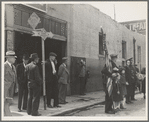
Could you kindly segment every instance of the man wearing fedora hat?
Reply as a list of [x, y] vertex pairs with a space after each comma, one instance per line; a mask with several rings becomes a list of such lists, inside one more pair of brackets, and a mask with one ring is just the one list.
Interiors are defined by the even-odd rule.
[[28, 90], [29, 94], [27, 106], [27, 111], [28, 115], [36, 116], [40, 116], [41, 114], [38, 113], [38, 111], [40, 100], [40, 92], [42, 81], [37, 64], [39, 61], [38, 55], [37, 53], [33, 53], [33, 55], [32, 53], [30, 57], [31, 59], [31, 63], [30, 63], [27, 65], [25, 70], [26, 70], [27, 77], [28, 83]]
[[67, 85], [69, 82], [69, 72], [67, 68], [67, 57], [63, 57], [62, 59], [62, 63], [59, 68], [58, 75], [59, 81], [58, 79], [59, 87], [59, 104], [66, 104], [67, 103], [66, 100], [67, 89]]
[[25, 71], [26, 65], [28, 64], [29, 58], [28, 54], [24, 54], [22, 58], [22, 60], [23, 62], [17, 65], [16, 69], [17, 71], [17, 77], [18, 81], [17, 79], [19, 88], [18, 95], [18, 111], [21, 112], [22, 100], [23, 97], [23, 108], [22, 106], [23, 110], [26, 110], [27, 109], [27, 105], [28, 91], [27, 83], [27, 79]]
[[[50, 52], [49, 54], [49, 58], [45, 63], [45, 73], [46, 89], [47, 101], [47, 105], [49, 108], [56, 107], [61, 107], [57, 104], [59, 104], [58, 97], [58, 81], [56, 68], [55, 63], [55, 59], [57, 55], [53, 52]], [[51, 105], [51, 101], [52, 97], [54, 100], [54, 106]]]
[[16, 74], [16, 70], [14, 65], [12, 64], [14, 64], [17, 57], [15, 56], [15, 52], [13, 51], [7, 51], [6, 54], [6, 62], [4, 64], [4, 116], [11, 116], [10, 108], [9, 107], [10, 103], [12, 103], [14, 90], [14, 86], [16, 82], [17, 79]]

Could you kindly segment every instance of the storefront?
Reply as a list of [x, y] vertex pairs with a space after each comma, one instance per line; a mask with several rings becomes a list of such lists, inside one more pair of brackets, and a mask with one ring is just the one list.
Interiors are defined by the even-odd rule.
[[40, 21], [36, 28], [37, 29], [43, 28], [48, 32], [50, 32], [50, 30], [53, 34], [54, 35], [52, 39], [51, 38], [47, 38], [45, 41], [45, 57], [47, 60], [49, 53], [50, 52], [54, 52], [58, 55], [57, 58], [59, 64], [57, 65], [60, 65], [62, 57], [66, 56], [67, 36], [67, 32], [66, 28], [67, 22], [50, 16], [45, 13], [47, 12], [43, 12], [37, 9], [35, 9], [31, 7], [25, 6], [27, 5], [18, 4], [8, 5], [7, 3], [6, 8], [6, 26], [5, 33], [6, 31], [6, 50], [13, 50], [15, 51], [17, 56], [18, 56], [17, 60], [17, 64], [21, 62], [21, 58], [24, 52], [29, 54], [34, 53], [38, 53], [38, 54], [41, 60], [42, 59], [41, 42], [41, 38], [32, 36], [33, 32], [32, 33], [33, 30], [28, 21], [29, 18], [33, 12], [37, 14], [37, 15], [40, 19]]

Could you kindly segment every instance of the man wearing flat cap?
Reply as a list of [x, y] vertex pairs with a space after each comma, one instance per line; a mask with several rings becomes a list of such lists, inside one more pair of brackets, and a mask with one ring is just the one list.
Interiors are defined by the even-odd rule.
[[[18, 91], [18, 110], [19, 112], [23, 111], [20, 109], [27, 110], [27, 102], [28, 94], [27, 79], [25, 69], [27, 64], [28, 64], [29, 59], [29, 55], [28, 54], [24, 54], [22, 58], [22, 60], [23, 62], [17, 65], [16, 69], [17, 71], [17, 79], [19, 88]], [[22, 104], [22, 98], [23, 100], [23, 107]]]
[[13, 51], [7, 51], [6, 54], [5, 59], [6, 57], [6, 62], [4, 64], [4, 116], [12, 116], [10, 110], [9, 106], [13, 99], [14, 87], [17, 80], [16, 70], [14, 65], [13, 65], [15, 62], [17, 57], [15, 56], [15, 52]]
[[[47, 107], [51, 108], [54, 107], [61, 107], [57, 104], [59, 104], [58, 99], [58, 81], [56, 67], [55, 63], [55, 59], [57, 55], [53, 52], [49, 53], [49, 58], [45, 63], [45, 73], [46, 89], [47, 103]], [[54, 106], [51, 105], [51, 101], [52, 97], [54, 100]]]
[[25, 70], [26, 70], [27, 79], [28, 83], [28, 92], [29, 98], [28, 96], [27, 111], [28, 115], [36, 116], [40, 116], [41, 114], [38, 113], [38, 111], [40, 100], [40, 93], [42, 82], [42, 80], [40, 74], [39, 69], [37, 65], [38, 61], [39, 63], [39, 58], [37, 53], [33, 53], [32, 55], [31, 53], [30, 60], [31, 58], [31, 63], [30, 63], [27, 65]]
[[67, 103], [66, 100], [67, 89], [67, 85], [69, 82], [69, 72], [67, 68], [67, 57], [63, 57], [62, 59], [62, 63], [59, 68], [58, 75], [59, 80], [58, 78], [59, 88], [59, 104], [66, 104]]

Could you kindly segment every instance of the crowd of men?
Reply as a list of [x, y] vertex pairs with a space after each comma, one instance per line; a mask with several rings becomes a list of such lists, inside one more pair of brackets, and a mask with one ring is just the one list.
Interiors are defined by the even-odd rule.
[[[18, 111], [21, 112], [22, 110], [26, 110], [28, 115], [36, 116], [40, 116], [41, 115], [38, 111], [40, 102], [40, 98], [42, 86], [42, 77], [39, 66], [38, 67], [39, 59], [38, 54], [36, 53], [31, 54], [30, 57], [27, 53], [22, 56], [22, 63], [18, 64], [15, 69], [15, 66], [12, 64], [14, 64], [17, 57], [14, 51], [7, 51], [6, 54], [6, 61], [4, 65], [5, 70], [4, 81], [4, 115], [7, 116], [11, 116], [11, 114], [9, 106], [12, 102], [13, 99], [14, 87], [15, 84], [18, 84]], [[50, 53], [49, 54], [49, 58], [41, 63], [43, 66], [45, 63], [45, 71], [46, 91], [46, 103], [48, 108], [58, 107], [62, 107], [58, 105], [60, 104], [64, 104], [69, 103], [66, 101], [67, 85], [70, 82], [69, 77], [69, 72], [67, 68], [67, 57], [63, 57], [62, 59], [62, 63], [59, 67], [58, 72], [57, 69], [57, 62], [56, 57], [58, 56], [54, 53], [52, 52]], [[80, 95], [84, 95], [86, 80], [86, 74], [85, 61], [81, 60], [80, 65], [80, 72], [78, 78], [79, 76], [80, 82]], [[51, 99], [55, 100], [53, 105], [52, 106]]]
[[[116, 65], [117, 55], [115, 54], [113, 54], [109, 56], [111, 56], [111, 60], [109, 60], [109, 64], [111, 64], [111, 70], [109, 70], [110, 65], [108, 66], [104, 65], [106, 66], [102, 69], [103, 79], [103, 84], [106, 96], [105, 97], [105, 113], [112, 114], [114, 114], [122, 109], [126, 109], [124, 104], [130, 104], [134, 103], [131, 101], [136, 101], [135, 96], [135, 92], [136, 86], [140, 86], [138, 85], [141, 81], [142, 83], [142, 91], [144, 94], [144, 100], [145, 98], [145, 68], [143, 68], [141, 74], [140, 74], [138, 69], [135, 64], [134, 66], [133, 63], [133, 58], [126, 60], [126, 66], [124, 67], [119, 67]], [[125, 99], [126, 97], [126, 101]]]

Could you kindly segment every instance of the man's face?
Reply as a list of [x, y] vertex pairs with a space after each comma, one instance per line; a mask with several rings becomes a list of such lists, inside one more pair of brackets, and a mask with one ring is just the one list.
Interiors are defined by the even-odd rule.
[[22, 59], [25, 64], [27, 64], [29, 60], [23, 59]]
[[36, 58], [35, 61], [37, 64], [39, 62], [39, 58]]
[[111, 61], [116, 62], [117, 60], [117, 58], [115, 57], [111, 59], [113, 60]]
[[127, 65], [129, 66], [130, 65], [130, 61], [127, 61]]
[[12, 64], [14, 64], [16, 60], [16, 58], [14, 57], [8, 57], [7, 60]]
[[55, 56], [50, 56], [50, 58], [53, 62], [55, 60]]

